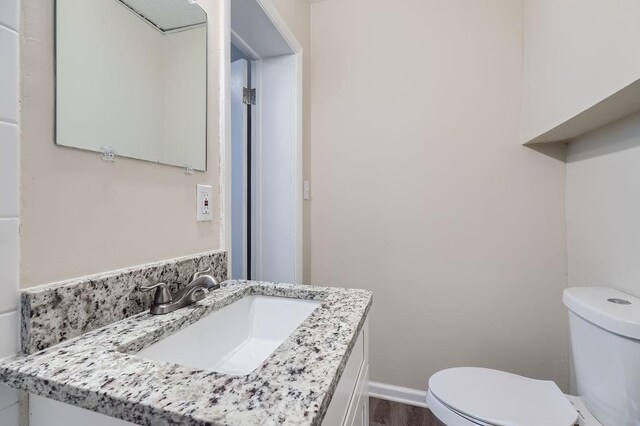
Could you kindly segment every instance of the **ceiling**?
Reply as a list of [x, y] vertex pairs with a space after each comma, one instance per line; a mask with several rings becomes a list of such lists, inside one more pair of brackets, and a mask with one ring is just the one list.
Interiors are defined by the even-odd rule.
[[207, 23], [207, 18], [206, 13], [196, 4], [192, 3], [188, 0], [118, 0], [123, 4], [162, 31], [170, 31], [192, 26]]
[[[246, 54], [254, 59], [273, 57], [295, 53], [267, 14], [259, 1], [253, 0], [231, 0], [230, 5], [231, 31], [232, 42]], [[251, 52], [243, 49], [244, 45], [250, 46]]]

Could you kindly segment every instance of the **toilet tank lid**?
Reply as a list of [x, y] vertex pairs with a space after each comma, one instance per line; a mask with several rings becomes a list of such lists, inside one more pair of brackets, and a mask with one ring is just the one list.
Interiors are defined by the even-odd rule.
[[612, 288], [604, 287], [573, 287], [564, 290], [563, 302], [572, 312], [590, 322], [610, 332], [635, 339], [640, 340], [640, 299]]

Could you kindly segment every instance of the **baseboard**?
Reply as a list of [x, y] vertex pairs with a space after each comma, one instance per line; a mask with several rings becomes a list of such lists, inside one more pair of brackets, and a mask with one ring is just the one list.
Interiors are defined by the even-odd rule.
[[370, 397], [392, 401], [419, 407], [428, 408], [426, 401], [426, 391], [417, 390], [403, 387], [370, 381], [369, 384], [369, 393]]

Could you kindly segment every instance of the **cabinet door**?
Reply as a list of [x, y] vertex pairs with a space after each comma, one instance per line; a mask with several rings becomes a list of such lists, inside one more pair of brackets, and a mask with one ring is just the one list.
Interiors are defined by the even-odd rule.
[[346, 426], [368, 426], [368, 413], [369, 403], [368, 380], [368, 363], [364, 363], [360, 372], [353, 394], [351, 402], [344, 424]]
[[357, 411], [355, 418], [354, 416], [353, 426], [365, 426], [364, 421], [364, 407], [362, 404]]
[[[354, 414], [356, 407], [360, 402], [363, 385], [363, 371], [368, 371], [368, 319], [363, 329], [360, 334], [347, 362], [347, 364], [337, 385], [323, 421], [323, 425], [330, 426], [345, 425], [349, 425], [353, 424]], [[368, 375], [367, 375], [365, 391], [367, 395], [365, 399], [368, 398]]]
[[363, 400], [359, 407], [358, 407], [356, 415], [353, 422], [353, 426], [369, 426], [369, 403], [368, 392], [363, 398]]

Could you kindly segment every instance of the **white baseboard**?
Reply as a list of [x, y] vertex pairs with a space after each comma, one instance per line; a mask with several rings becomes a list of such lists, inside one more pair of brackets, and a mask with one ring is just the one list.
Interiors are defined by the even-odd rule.
[[426, 391], [418, 390], [392, 385], [369, 381], [369, 393], [370, 397], [392, 401], [419, 407], [428, 408], [426, 401]]

